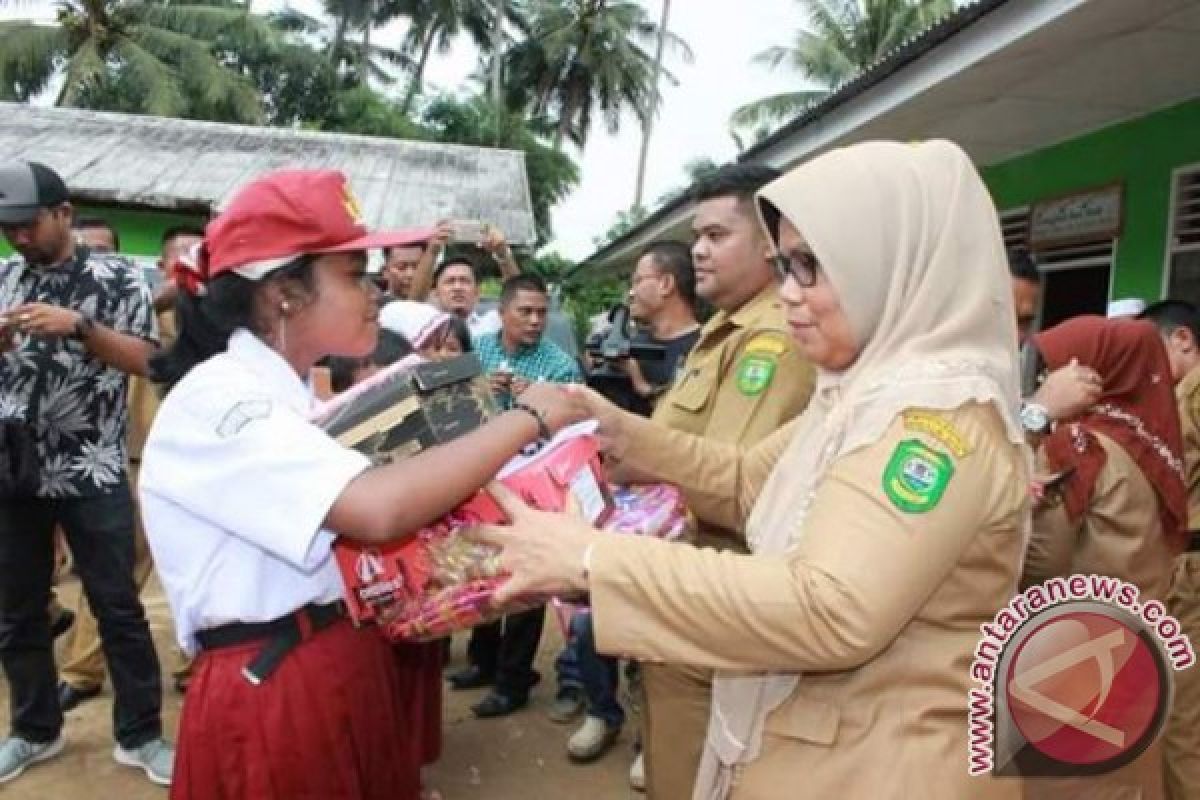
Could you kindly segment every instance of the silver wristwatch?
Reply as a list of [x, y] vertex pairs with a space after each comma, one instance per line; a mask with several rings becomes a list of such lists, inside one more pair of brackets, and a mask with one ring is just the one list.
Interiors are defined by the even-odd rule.
[[1021, 407], [1019, 414], [1020, 421], [1024, 429], [1030, 433], [1040, 436], [1048, 433], [1051, 427], [1052, 421], [1048, 412], [1044, 406], [1031, 402], [1024, 402]]

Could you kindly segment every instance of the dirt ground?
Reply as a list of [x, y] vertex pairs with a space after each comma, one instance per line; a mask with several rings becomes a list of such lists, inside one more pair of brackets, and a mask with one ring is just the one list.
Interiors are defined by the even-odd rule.
[[[561, 645], [561, 636], [552, 616], [547, 619], [538, 666], [544, 677], [527, 708], [509, 717], [493, 720], [476, 720], [468, 709], [485, 691], [445, 692], [444, 749], [442, 760], [426, 772], [426, 784], [439, 790], [445, 800], [553, 800], [583, 797], [598, 800], [624, 800], [641, 797], [628, 788], [627, 775], [631, 763], [635, 720], [628, 724], [616, 746], [597, 763], [580, 767], [567, 762], [564, 742], [575, 727], [552, 724], [545, 714], [553, 698], [553, 661]], [[141, 772], [117, 765], [111, 757], [111, 693], [107, 686], [103, 694], [68, 713], [65, 732], [68, 744], [60, 756], [28, 769], [21, 777], [0, 787], [3, 800], [110, 800], [162, 800], [168, 793], [146, 780]], [[168, 609], [158, 584], [152, 580], [143, 596], [161, 661], [169, 671], [173, 654]], [[172, 690], [169, 673], [164, 676], [164, 726], [173, 740], [183, 698]], [[9, 701], [7, 685], [0, 674], [0, 716], [7, 727]], [[452, 669], [462, 664], [466, 638], [456, 637]], [[69, 584], [61, 588], [64, 604], [73, 599], [78, 587]]]

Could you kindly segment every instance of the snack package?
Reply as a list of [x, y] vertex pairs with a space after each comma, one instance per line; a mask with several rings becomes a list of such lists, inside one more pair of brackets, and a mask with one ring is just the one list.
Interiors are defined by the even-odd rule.
[[[429, 640], [480, 624], [501, 615], [545, 603], [545, 597], [532, 598], [500, 609], [490, 603], [494, 589], [504, 581], [495, 549], [468, 541], [458, 533], [464, 528], [483, 523], [504, 523], [504, 513], [487, 492], [482, 490], [456, 510], [406, 541], [378, 547], [365, 546], [342, 538], [335, 542], [334, 550], [351, 616], [357, 622], [377, 622], [390, 639]], [[567, 428], [534, 453], [514, 458], [496, 477], [533, 507], [549, 511], [562, 511], [573, 507], [593, 524], [603, 524], [613, 511], [594, 436], [594, 423]]]
[[[610, 493], [613, 500], [614, 510], [603, 527], [608, 532], [647, 536], [672, 541], [681, 538], [687, 530], [689, 520], [683, 495], [679, 489], [669, 484], [645, 484], [629, 486], [610, 485]], [[554, 598], [551, 605], [564, 638], [568, 638], [571, 618], [577, 613], [588, 613], [590, 609], [588, 605]]]

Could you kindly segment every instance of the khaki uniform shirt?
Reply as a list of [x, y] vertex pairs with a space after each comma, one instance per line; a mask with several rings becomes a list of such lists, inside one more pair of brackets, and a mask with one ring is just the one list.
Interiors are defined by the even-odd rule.
[[[129, 414], [128, 447], [130, 461], [137, 465], [140, 461], [145, 441], [161, 401], [158, 387], [147, 378], [135, 375], [129, 378]], [[164, 347], [168, 346], [174, 341], [176, 333], [173, 311], [164, 311], [157, 315], [161, 341]]]
[[[773, 284], [732, 314], [722, 310], [706, 323], [694, 348], [690, 352], [674, 385], [659, 401], [652, 418], [655, 423], [677, 431], [702, 436], [713, 441], [752, 446], [799, 414], [807, 405], [815, 383], [815, 369], [800, 357], [788, 333], [777, 287]], [[720, 549], [734, 548], [743, 549], [741, 533], [702, 523], [695, 533], [695, 543]]]
[[[972, 404], [937, 414], [949, 427], [921, 425], [899, 417], [879, 440], [839, 459], [816, 489], [796, 547], [786, 556], [754, 557], [616, 537], [594, 544], [589, 584], [598, 650], [732, 671], [804, 672], [793, 694], [766, 718], [761, 755], [738, 772], [734, 800], [826, 800], [834, 798], [965, 800], [1021, 797], [1021, 782], [968, 776], [968, 692], [972, 687], [971, 662], [981, 629], [1010, 600], [1018, 578], [1029, 483], [1022, 446], [1009, 443], [1002, 420], [991, 406]], [[744, 520], [796, 427], [792, 424], [750, 451], [693, 441], [688, 449], [663, 455], [679, 463], [681, 472], [707, 465], [706, 492], [695, 496], [696, 512], [737, 528]], [[902, 481], [909, 454], [915, 451], [942, 465], [928, 482], [906, 495]], [[763, 510], [761, 520], [784, 519], [801, 499], [783, 491]]]
[[1103, 434], [1094, 433], [1107, 455], [1106, 464], [1096, 479], [1089, 509], [1078, 520], [1070, 522], [1060, 498], [1051, 497], [1034, 512], [1032, 537], [1026, 559], [1023, 582], [1027, 586], [1043, 582], [1052, 577], [1076, 574], [1113, 576], [1137, 586], [1143, 602], [1152, 599], [1165, 600], [1169, 589], [1173, 557], [1162, 530], [1157, 495], [1132, 458], [1115, 442]]
[[[1163, 740], [1167, 796], [1174, 800], [1200, 796], [1200, 668], [1194, 667], [1175, 674], [1175, 696]], [[1175, 387], [1183, 436], [1186, 483], [1188, 492], [1188, 528], [1193, 531], [1200, 531], [1200, 368], [1195, 368]], [[1178, 621], [1194, 646], [1200, 645], [1200, 553], [1189, 552], [1176, 559], [1175, 573], [1168, 602], [1168, 610]]]
[[1192, 370], [1176, 387], [1176, 393], [1183, 437], [1185, 464], [1185, 476], [1188, 495], [1188, 526], [1190, 530], [1200, 530], [1200, 368]]

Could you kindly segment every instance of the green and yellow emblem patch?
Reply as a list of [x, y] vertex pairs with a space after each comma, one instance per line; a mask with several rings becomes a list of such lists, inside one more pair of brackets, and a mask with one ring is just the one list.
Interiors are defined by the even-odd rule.
[[939, 452], [916, 439], [907, 439], [898, 444], [883, 473], [882, 481], [884, 493], [897, 508], [908, 513], [922, 513], [932, 510], [939, 504], [954, 473], [954, 465], [950, 456]]
[[777, 360], [773, 357], [760, 354], [747, 354], [741, 358], [738, 363], [736, 375], [736, 384], [739, 391], [748, 396], [757, 396], [768, 388], [773, 379], [777, 364]]

